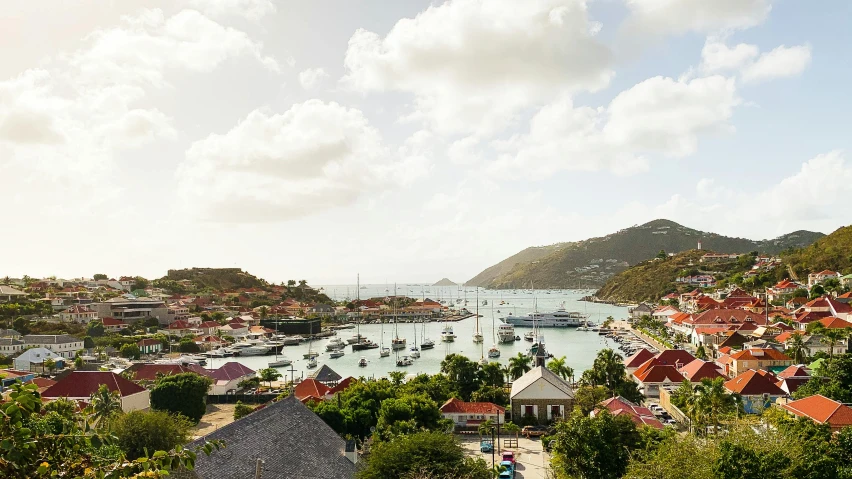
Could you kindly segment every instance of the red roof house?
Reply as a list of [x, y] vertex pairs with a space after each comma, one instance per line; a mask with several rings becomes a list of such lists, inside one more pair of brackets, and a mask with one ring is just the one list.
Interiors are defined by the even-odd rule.
[[502, 421], [501, 416], [505, 416], [505, 408], [489, 402], [465, 402], [455, 398], [451, 398], [444, 403], [440, 409], [444, 418], [450, 419], [458, 426], [475, 426], [488, 420], [495, 422]]
[[777, 379], [773, 374], [765, 371], [758, 371], [751, 369], [724, 383], [725, 387], [729, 392], [738, 394], [742, 397], [744, 410], [748, 413], [757, 413], [771, 406], [775, 399], [787, 396], [787, 393], [776, 385]]
[[312, 378], [308, 378], [300, 382], [294, 389], [294, 396], [302, 402], [307, 402], [310, 400], [323, 400], [330, 394], [331, 388]]
[[848, 426], [852, 426], [852, 408], [841, 403], [820, 395], [815, 395], [787, 403], [781, 406], [786, 410], [795, 416], [806, 417], [820, 424], [829, 424], [833, 431], [838, 431], [843, 428]]
[[718, 377], [725, 377], [721, 368], [717, 364], [699, 359], [696, 359], [688, 364], [680, 368], [679, 371], [683, 376], [691, 382], [699, 382], [703, 379], [714, 379]]
[[590, 414], [594, 416], [600, 409], [604, 408], [610, 411], [614, 415], [620, 415], [625, 414], [629, 416], [633, 422], [639, 425], [645, 425], [659, 429], [663, 429], [663, 425], [654, 415], [649, 409], [638, 405], [620, 396], [615, 396], [604, 401], [599, 404], [595, 411]]
[[654, 358], [654, 354], [644, 348], [643, 348], [631, 356], [625, 359], [624, 363], [628, 373], [630, 373], [637, 368], [650, 359]]
[[101, 385], [106, 385], [110, 391], [117, 392], [121, 400], [122, 410], [126, 412], [145, 409], [149, 408], [149, 391], [133, 382], [126, 379], [119, 375], [112, 372], [90, 371], [73, 371], [55, 384], [49, 387], [42, 393], [42, 397], [48, 399], [55, 399], [63, 397], [78, 401], [89, 402], [91, 396], [95, 393]]

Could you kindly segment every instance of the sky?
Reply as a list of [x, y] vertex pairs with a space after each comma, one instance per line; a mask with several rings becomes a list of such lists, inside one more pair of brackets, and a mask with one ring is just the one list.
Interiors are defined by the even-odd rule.
[[771, 238], [800, 228], [828, 233], [849, 223], [848, 200], [852, 191], [852, 157], [850, 153], [852, 3], [845, 0], [627, 0], [273, 1], [269, 0], [87, 1], [9, 0], [0, 11], [0, 193], [3, 215], [0, 275], [78, 277], [99, 273], [159, 277], [174, 267], [239, 267], [269, 280], [306, 279], [313, 284], [369, 283], [462, 281], [526, 247], [600, 236], [657, 218], [667, 218], [693, 228], [752, 239]]

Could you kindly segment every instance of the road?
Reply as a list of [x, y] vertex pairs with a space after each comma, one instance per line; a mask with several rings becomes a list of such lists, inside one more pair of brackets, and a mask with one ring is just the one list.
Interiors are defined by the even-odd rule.
[[[519, 440], [517, 449], [510, 449], [515, 452], [517, 465], [515, 479], [547, 479], [553, 476], [549, 474], [549, 454], [543, 451], [541, 441], [537, 439], [528, 439], [521, 437]], [[460, 441], [469, 456], [480, 457], [485, 460], [491, 466], [492, 458], [492, 453], [483, 453], [479, 451], [479, 442], [480, 440], [478, 435], [460, 437]], [[501, 456], [499, 452], [494, 455], [496, 461], [499, 462]]]

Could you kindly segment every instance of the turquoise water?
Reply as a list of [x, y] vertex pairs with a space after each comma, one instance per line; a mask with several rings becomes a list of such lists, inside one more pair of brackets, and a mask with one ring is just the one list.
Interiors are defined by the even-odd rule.
[[[433, 374], [439, 372], [441, 360], [449, 353], [461, 354], [478, 361], [492, 345], [492, 317], [495, 328], [499, 323], [499, 318], [508, 314], [525, 314], [532, 311], [536, 303], [539, 312], [553, 311], [563, 304], [567, 310], [584, 312], [599, 325], [608, 315], [620, 320], [627, 316], [627, 308], [577, 301], [589, 291], [537, 291], [485, 290], [479, 289], [479, 301], [480, 327], [486, 341], [480, 345], [474, 344], [472, 338], [476, 323], [475, 317], [452, 323], [457, 339], [452, 343], [442, 343], [439, 337], [443, 322], [426, 323], [426, 335], [436, 343], [435, 349], [420, 352], [422, 357], [407, 367], [395, 367], [395, 354], [380, 359], [378, 349], [354, 352], [347, 346], [344, 357], [332, 359], [325, 350], [326, 337], [313, 343], [313, 350], [320, 352], [319, 366], [326, 364], [343, 376], [382, 377], [395, 370], [413, 374], [422, 373]], [[594, 332], [578, 331], [574, 328], [544, 329], [547, 350], [557, 357], [565, 356], [567, 364], [573, 368], [577, 376], [590, 367], [598, 351], [617, 344]], [[397, 293], [420, 299], [424, 295], [433, 299], [465, 298], [465, 293], [456, 287], [429, 287], [397, 285]], [[313, 371], [306, 368], [302, 355], [308, 351], [309, 343], [304, 343], [297, 346], [284, 347], [282, 355], [293, 360], [294, 377], [306, 377]], [[241, 358], [229, 358], [208, 360], [207, 368], [217, 367], [227, 361], [237, 361], [255, 370], [264, 368], [275, 356], [256, 356]], [[497, 345], [501, 352], [501, 358], [491, 360], [507, 364], [510, 357], [527, 350], [532, 343], [522, 340], [511, 343]], [[367, 289], [359, 290], [361, 299], [393, 293], [393, 285], [367, 285]], [[378, 343], [381, 339], [382, 326], [378, 324], [361, 325], [361, 334]], [[407, 338], [409, 347], [414, 344], [415, 323], [399, 323], [398, 336]], [[338, 301], [347, 298], [347, 285], [324, 286], [326, 294]], [[470, 312], [476, 312], [475, 290], [468, 286], [466, 295]], [[390, 348], [390, 341], [394, 336], [392, 324], [384, 324], [384, 344]], [[356, 333], [355, 329], [338, 331], [338, 336], [345, 340]], [[422, 339], [422, 324], [417, 323], [416, 329], [418, 347]], [[361, 355], [367, 358], [368, 366], [363, 368], [356, 365]], [[349, 285], [349, 298], [355, 298], [357, 287]], [[289, 378], [291, 374], [289, 367], [278, 369]], [[516, 335], [521, 336], [530, 329], [516, 328]], [[489, 301], [485, 307], [481, 304], [483, 300]], [[501, 300], [508, 304], [500, 305]]]

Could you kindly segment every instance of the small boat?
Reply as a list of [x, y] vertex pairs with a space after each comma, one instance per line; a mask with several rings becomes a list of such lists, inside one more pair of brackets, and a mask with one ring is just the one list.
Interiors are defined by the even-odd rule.
[[379, 345], [372, 341], [364, 339], [361, 343], [353, 344], [352, 347], [353, 351], [358, 351], [379, 348]]
[[333, 358], [339, 358], [345, 355], [343, 350], [335, 350], [330, 353], [330, 357]]
[[389, 357], [391, 353], [391, 352], [390, 348], [384, 347], [382, 347], [380, 351], [380, 357]]
[[410, 349], [410, 354], [411, 358], [417, 359], [421, 357], [420, 351], [419, 350], [416, 346], [412, 346]]
[[431, 339], [425, 339], [421, 344], [420, 346], [421, 350], [433, 349], [435, 344]]
[[405, 367], [413, 365], [413, 361], [410, 357], [406, 356], [403, 356], [403, 357], [397, 360], [396, 365], [398, 367]]
[[316, 368], [317, 366], [317, 361], [315, 357], [311, 357], [313, 358], [308, 359], [307, 365], [306, 367], [310, 369]]
[[288, 366], [292, 364], [292, 361], [286, 358], [283, 358], [272, 361], [268, 363], [268, 367], [271, 368], [283, 367]]
[[402, 350], [406, 348], [406, 339], [397, 337], [397, 338], [392, 339], [392, 349], [395, 350]]
[[367, 358], [363, 356], [359, 359], [358, 364], [358, 366], [361, 367], [367, 367], [368, 363]]
[[303, 354], [303, 358], [306, 359], [314, 359], [318, 357], [319, 355], [319, 353], [314, 351], [310, 351], [307, 353]]
[[365, 337], [360, 335], [360, 333], [356, 333], [358, 334], [352, 336], [345, 341], [350, 345], [359, 343], [366, 339]]
[[524, 334], [524, 339], [531, 342], [534, 341], [535, 337], [534, 332], [528, 332]]
[[497, 345], [494, 345], [489, 349], [488, 353], [488, 357], [491, 358], [499, 358], [501, 354], [500, 350], [495, 346]]
[[341, 339], [337, 337], [332, 337], [334, 338], [329, 339], [325, 346], [326, 351], [334, 351], [339, 349], [343, 349], [346, 345]]
[[478, 362], [479, 364], [483, 366], [488, 364], [490, 362], [484, 357], [482, 357]]
[[455, 340], [456, 336], [451, 325], [446, 325], [443, 329], [441, 333], [441, 337], [442, 341], [447, 342], [452, 342]]

